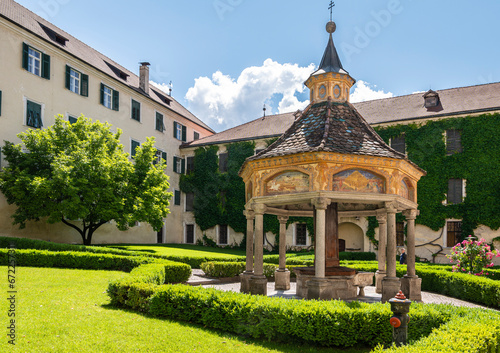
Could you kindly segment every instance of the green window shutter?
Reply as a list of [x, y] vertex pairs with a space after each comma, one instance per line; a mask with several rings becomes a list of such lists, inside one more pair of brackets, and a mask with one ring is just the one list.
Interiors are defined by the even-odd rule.
[[32, 127], [36, 128], [40, 128], [43, 126], [41, 116], [41, 105], [30, 101], [27, 101], [26, 118], [26, 125]]
[[140, 121], [140, 103], [134, 100], [132, 100], [132, 114], [131, 118], [137, 121]]
[[131, 155], [133, 158], [136, 154], [136, 151], [137, 147], [141, 146], [140, 145], [140, 143], [136, 141], [132, 140], [131, 143]]
[[181, 203], [181, 192], [179, 190], [175, 190], [174, 205], [180, 205]]
[[182, 141], [185, 142], [186, 142], [186, 126], [182, 126]]
[[50, 80], [50, 56], [42, 53], [42, 73], [41, 77], [46, 79]]
[[174, 172], [179, 173], [179, 171], [177, 169], [177, 161], [178, 159], [175, 155], [173, 158], [173, 168]]
[[66, 72], [65, 85], [66, 89], [70, 90], [70, 82], [71, 70], [70, 66], [66, 65]]
[[119, 92], [115, 90], [113, 90], [112, 93], [112, 109], [116, 111], [119, 111]]
[[81, 75], [81, 89], [80, 91], [82, 96], [87, 97], [88, 97], [88, 83], [89, 79], [88, 75], [82, 74]]
[[105, 85], [102, 83], [101, 82], [100, 93], [100, 104], [104, 105], [104, 89]]
[[177, 138], [177, 122], [174, 121], [173, 125], [174, 125], [173, 133], [173, 137], [176, 138]]
[[0, 117], [1, 115], [2, 101], [2, 91], [0, 91]]
[[23, 48], [22, 63], [22, 67], [26, 70], [28, 70], [28, 60], [29, 56], [28, 52], [29, 46], [25, 43], [23, 43]]
[[185, 174], [185, 159], [181, 159], [181, 174]]
[[72, 116], [69, 116], [68, 119], [69, 123], [72, 124], [76, 123], [77, 122], [77, 118]]
[[166, 161], [164, 162], [167, 162], [167, 153], [166, 152], [162, 152], [162, 159]]

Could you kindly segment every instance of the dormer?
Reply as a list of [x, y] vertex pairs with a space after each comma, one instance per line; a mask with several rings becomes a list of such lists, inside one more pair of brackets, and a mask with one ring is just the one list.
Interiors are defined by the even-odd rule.
[[432, 90], [430, 90], [424, 94], [423, 97], [425, 101], [424, 102], [424, 107], [427, 108], [431, 108], [438, 107], [440, 103], [439, 94], [436, 92]]

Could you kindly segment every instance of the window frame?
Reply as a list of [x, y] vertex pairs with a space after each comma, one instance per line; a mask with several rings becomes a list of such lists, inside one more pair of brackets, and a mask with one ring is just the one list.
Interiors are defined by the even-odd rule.
[[200, 133], [197, 131], [193, 131], [193, 141], [196, 141], [200, 139], [201, 137]]
[[103, 90], [103, 106], [104, 106], [109, 109], [112, 109], [112, 94], [113, 90], [108, 86], [104, 85]]
[[193, 156], [188, 156], [184, 159], [186, 159], [186, 174], [189, 174], [193, 172], [194, 170], [194, 163], [195, 157]]
[[180, 190], [174, 189], [174, 206], [181, 206], [181, 197], [182, 195]]
[[[456, 205], [464, 202], [466, 195], [466, 179], [458, 178], [452, 178], [448, 179], [448, 190], [444, 204], [447, 205]], [[451, 195], [450, 197], [450, 190], [454, 190], [456, 189], [460, 189], [460, 198], [459, 202], [450, 202], [453, 201], [458, 201], [456, 200], [451, 200], [452, 197], [455, 198], [459, 196]], [[451, 185], [452, 181], [456, 181], [456, 180], [460, 181], [460, 185], [459, 186], [455, 188]]]
[[[37, 76], [41, 77], [42, 75], [42, 52], [30, 46], [28, 46], [28, 66], [27, 71]], [[31, 52], [33, 52], [39, 54], [38, 58], [34, 56]], [[36, 64], [38, 61], [38, 67]]]
[[[228, 171], [228, 163], [229, 153], [226, 151], [227, 152], [219, 153], [218, 158], [218, 166], [219, 172], [224, 173]], [[221, 160], [221, 156], [225, 156], [222, 158]]]
[[[142, 107], [141, 102], [138, 101], [132, 98], [131, 99], [131, 119], [140, 123], [141, 121], [141, 111]], [[137, 118], [135, 117], [134, 116], [134, 108], [137, 112]], [[134, 105], [138, 105], [138, 107], [134, 107]]]
[[[24, 116], [23, 114], [24, 125], [33, 128], [39, 129], [43, 128], [44, 114], [44, 112], [45, 104], [28, 98], [24, 96]], [[39, 105], [40, 107], [40, 126], [36, 126], [30, 125], [28, 123], [28, 102], [30, 102], [33, 104]]]
[[[136, 149], [141, 146], [141, 144], [138, 140], [131, 138], [130, 141], [131, 141], [130, 147], [131, 145], [130, 154], [130, 158], [134, 159], [134, 158], [136, 154]], [[134, 149], [134, 143], [138, 144], [137, 145]]]
[[[462, 138], [461, 140], [462, 134], [462, 130], [458, 129], [447, 129], [444, 134], [445, 134], [446, 156], [450, 156], [454, 154], [461, 153], [463, 152]], [[450, 136], [453, 131], [455, 136]]]
[[[184, 243], [187, 244], [195, 244], [196, 242], [196, 225], [192, 223], [186, 223], [184, 229], [185, 230], [184, 235]], [[192, 227], [192, 236], [193, 240], [192, 242], [188, 242], [188, 227]]]
[[81, 95], [81, 90], [82, 74], [78, 71], [70, 67], [70, 86], [69, 90], [79, 95]]
[[[194, 210], [194, 193], [185, 193], [185, 198], [184, 196], [185, 201], [184, 206], [184, 211], [187, 212], [193, 212]], [[191, 207], [188, 210], [188, 198], [191, 197], [190, 195], [192, 195], [192, 203]]]
[[[174, 156], [173, 167], [174, 172], [180, 174], [185, 174], [185, 166], [184, 159], [178, 156]], [[180, 170], [179, 168], [180, 165]]]
[[[403, 134], [400, 135], [390, 139], [390, 144], [389, 142], [390, 147], [398, 152], [402, 153], [406, 155], [406, 142], [405, 135]], [[404, 151], [403, 152], [398, 149], [399, 145], [400, 146], [403, 145], [404, 149]], [[398, 141], [395, 144], [395, 140], [400, 140]], [[402, 138], [402, 143], [401, 141]]]
[[[163, 133], [165, 132], [166, 128], [165, 129], [164, 118], [164, 114], [160, 113], [159, 111], [155, 111], [155, 130], [160, 132]], [[161, 117], [160, 121], [161, 123], [161, 127], [159, 124], [159, 119]]]
[[[100, 102], [103, 106], [107, 108], [115, 111], [119, 111], [119, 91], [118, 91], [107, 85], [102, 82], [101, 81], [100, 98]], [[109, 98], [109, 106], [105, 103], [107, 103], [108, 96]], [[106, 89], [110, 91], [109, 94], [106, 90]]]
[[[444, 228], [444, 232], [446, 236], [444, 238], [444, 244], [443, 244], [445, 248], [451, 248], [460, 242], [460, 238], [462, 234], [462, 228], [463, 222], [462, 220], [454, 219], [447, 219], [445, 222]], [[454, 240], [453, 245], [449, 246], [451, 243], [449, 237], [449, 224], [451, 224], [454, 223], [459, 224], [460, 232], [458, 239], [457, 238], [457, 231], [453, 231], [454, 236]]]
[[[229, 231], [229, 227], [226, 223], [225, 225], [217, 225], [217, 244], [225, 246], [225, 245], [229, 245], [229, 237], [230, 233]], [[221, 240], [221, 229], [223, 229], [225, 228], [226, 230], [226, 235], [225, 233], [226, 239], [226, 243], [222, 243]], [[223, 227], [225, 227], [224, 228], [220, 228]]]
[[156, 149], [155, 155], [155, 159], [153, 160], [153, 164], [155, 165], [160, 163], [161, 159], [165, 160], [166, 163], [167, 161], [167, 152], [164, 151], [160, 149]]
[[70, 114], [67, 114], [67, 119], [70, 124], [73, 124], [77, 122], [78, 118], [78, 117], [75, 116]]
[[[34, 75], [45, 79], [50, 80], [50, 55], [46, 54], [42, 51], [24, 42], [22, 44], [22, 67], [27, 71]], [[36, 58], [36, 56], [31, 54], [30, 50], [34, 53], [40, 54], [40, 58]], [[37, 73], [37, 67], [36, 62], [40, 63], [39, 64]]]
[[187, 127], [184, 125], [176, 121], [173, 122], [174, 126], [174, 129], [173, 134], [174, 138], [183, 142], [186, 142]]

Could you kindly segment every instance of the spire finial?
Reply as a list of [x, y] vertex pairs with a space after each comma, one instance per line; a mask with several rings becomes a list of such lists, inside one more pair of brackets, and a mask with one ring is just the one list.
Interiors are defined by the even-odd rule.
[[267, 107], [266, 109], [266, 104], [264, 104], [263, 109], [263, 117], [266, 117], [266, 113]]
[[330, 15], [330, 22], [334, 21], [333, 20], [332, 18], [333, 8], [335, 5], [336, 4], [332, 1], [331, 0], [329, 5]]

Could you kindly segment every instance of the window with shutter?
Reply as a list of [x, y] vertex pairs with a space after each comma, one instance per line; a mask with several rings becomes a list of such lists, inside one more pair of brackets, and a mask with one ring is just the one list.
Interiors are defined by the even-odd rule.
[[447, 226], [447, 247], [452, 247], [459, 243], [461, 240], [462, 226], [462, 222], [460, 221], [447, 221], [446, 228]]
[[132, 99], [131, 117], [132, 119], [140, 122], [140, 102], [136, 101]]
[[182, 126], [182, 132], [181, 141], [186, 142], [187, 140], [187, 131], [186, 126]]
[[178, 160], [179, 158], [175, 156], [173, 158], [173, 169], [175, 173], [179, 173], [178, 164]]
[[85, 97], [88, 97], [88, 83], [89, 79], [88, 75], [84, 74], [82, 74], [81, 77], [81, 95]]
[[41, 77], [49, 80], [50, 78], [50, 56], [46, 54], [42, 54], [42, 70]]
[[112, 101], [113, 99], [112, 106], [112, 110], [117, 111], [119, 111], [119, 92], [115, 90], [112, 90]]
[[451, 155], [457, 153], [461, 153], [462, 151], [461, 136], [461, 131], [459, 130], [453, 129], [451, 130], [446, 130], [446, 145], [447, 155]]
[[22, 67], [26, 70], [33, 74], [41, 77], [46, 79], [50, 79], [50, 56], [41, 52], [23, 42]]
[[179, 205], [181, 204], [181, 192], [178, 190], [174, 190], [174, 205], [180, 206]]
[[448, 185], [447, 204], [458, 204], [463, 202], [463, 180], [461, 179], [449, 179], [448, 181]]
[[228, 243], [228, 226], [226, 225], [219, 225], [219, 244], [222, 245], [227, 245]]
[[187, 193], [186, 196], [186, 202], [185, 211], [188, 212], [193, 211], [194, 209], [194, 193]]
[[405, 136], [399, 136], [397, 137], [391, 138], [391, 147], [395, 150], [401, 153], [405, 154], [406, 152], [405, 140]]
[[184, 142], [186, 141], [186, 127], [181, 124], [174, 122], [174, 138], [175, 138]]
[[166, 129], [165, 128], [163, 121], [163, 115], [161, 113], [157, 112], [156, 113], [156, 130], [162, 132]]
[[26, 104], [26, 125], [35, 128], [40, 128], [43, 126], [42, 119], [42, 106], [39, 104], [32, 102], [28, 100]]
[[194, 224], [187, 224], [186, 227], [186, 243], [189, 244], [194, 244]]
[[307, 244], [307, 228], [306, 224], [296, 224], [295, 226], [296, 234], [295, 241], [295, 245], [302, 246], [308, 245]]
[[194, 132], [193, 140], [199, 140], [200, 138], [200, 134], [198, 132]]
[[77, 122], [77, 118], [73, 116], [68, 116], [68, 120], [70, 124], [73, 124]]
[[228, 157], [228, 153], [223, 153], [219, 154], [219, 171], [222, 173], [227, 172], [227, 165]]
[[134, 157], [136, 154], [136, 150], [140, 145], [141, 144], [137, 141], [133, 140], [131, 140], [131, 157]]

